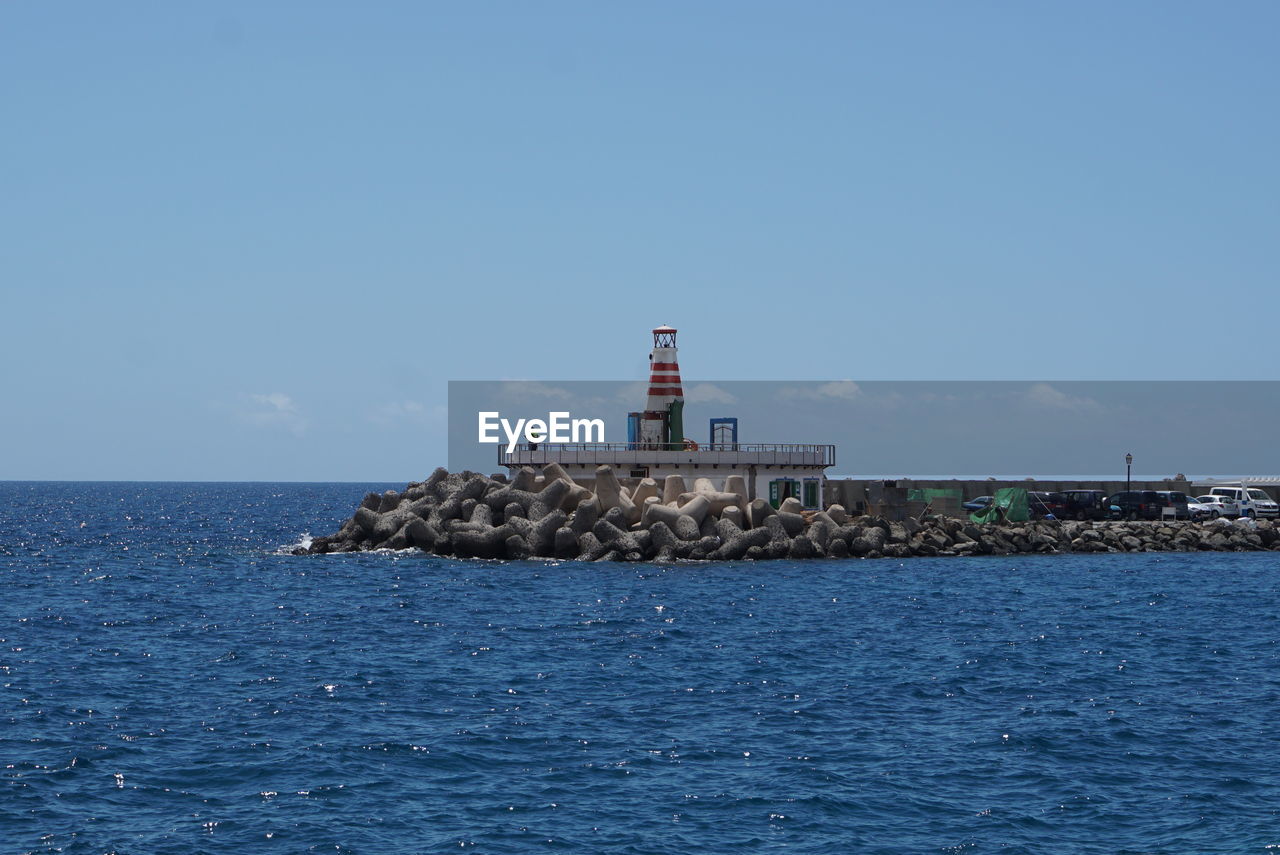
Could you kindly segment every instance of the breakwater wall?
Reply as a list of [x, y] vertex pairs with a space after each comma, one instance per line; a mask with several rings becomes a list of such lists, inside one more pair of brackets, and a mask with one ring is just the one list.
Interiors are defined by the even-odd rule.
[[628, 490], [607, 466], [598, 468], [592, 491], [576, 483], [553, 463], [539, 474], [526, 467], [511, 481], [470, 472], [451, 473], [439, 468], [424, 482], [411, 483], [402, 491], [369, 494], [336, 534], [316, 538], [294, 552], [308, 554], [414, 548], [442, 556], [495, 559], [553, 558], [586, 561], [644, 561], [904, 557], [1081, 552], [1194, 551], [1254, 551], [1280, 548], [1280, 529], [1270, 522], [1096, 522], [1050, 521], [980, 525], [939, 514], [893, 520], [877, 515], [851, 515], [838, 503], [822, 511], [804, 511], [793, 498], [776, 510], [762, 499], [747, 501], [742, 478], [729, 477], [722, 486], [699, 477], [691, 486], [678, 476], [670, 476], [661, 484], [645, 478]]

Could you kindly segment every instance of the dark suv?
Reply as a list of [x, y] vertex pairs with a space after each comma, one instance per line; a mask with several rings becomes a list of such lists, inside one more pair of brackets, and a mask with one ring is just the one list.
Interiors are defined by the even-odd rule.
[[1028, 509], [1030, 516], [1037, 519], [1052, 515], [1056, 518], [1062, 519], [1064, 512], [1064, 499], [1062, 493], [1035, 491], [1027, 491]]
[[1184, 493], [1176, 491], [1156, 491], [1162, 508], [1172, 507], [1174, 510], [1174, 518], [1178, 520], [1189, 520], [1191, 516], [1188, 506], [1188, 498]]
[[1109, 513], [1112, 518], [1135, 520], [1143, 519], [1147, 520], [1160, 519], [1163, 502], [1156, 491], [1144, 490], [1142, 491], [1123, 491], [1110, 496], [1106, 501], [1109, 508]]
[[1067, 490], [1060, 494], [1063, 498], [1063, 518], [1073, 518], [1077, 520], [1098, 520], [1108, 518], [1109, 512], [1108, 507], [1105, 502], [1106, 492], [1098, 490]]

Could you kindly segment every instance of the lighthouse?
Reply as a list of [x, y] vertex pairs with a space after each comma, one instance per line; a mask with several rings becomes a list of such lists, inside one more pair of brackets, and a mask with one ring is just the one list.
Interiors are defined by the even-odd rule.
[[629, 414], [629, 440], [642, 448], [678, 450], [684, 448], [683, 421], [684, 398], [678, 361], [678, 351], [676, 343], [677, 329], [664, 325], [652, 330], [653, 346], [650, 356], [650, 374], [646, 408], [643, 412]]
[[[556, 465], [554, 472], [544, 471], [544, 477], [570, 477], [583, 488], [595, 484], [602, 467], [612, 468], [624, 488], [652, 490], [661, 483], [665, 494], [668, 478], [678, 478], [676, 496], [684, 497], [688, 487], [710, 482], [724, 485], [723, 493], [745, 488], [746, 499], [765, 498], [776, 507], [788, 498], [800, 499], [804, 508], [818, 509], [821, 505], [824, 470], [835, 463], [835, 445], [818, 444], [739, 442], [737, 417], [711, 417], [709, 442], [701, 445], [685, 434], [684, 413], [685, 401], [674, 327], [664, 325], [653, 329], [645, 410], [627, 413], [627, 442], [527, 442], [512, 449], [499, 445], [498, 464], [507, 467], [515, 478], [527, 467]], [[650, 493], [643, 501], [658, 501], [658, 496]], [[653, 479], [647, 487], [641, 486], [646, 479]]]

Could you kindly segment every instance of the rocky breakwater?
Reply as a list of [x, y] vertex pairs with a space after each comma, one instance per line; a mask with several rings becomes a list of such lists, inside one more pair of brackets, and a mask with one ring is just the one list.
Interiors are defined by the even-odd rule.
[[510, 481], [469, 472], [453, 473], [438, 468], [426, 481], [409, 484], [402, 492], [371, 493], [335, 535], [317, 537], [294, 553], [307, 554], [414, 548], [446, 557], [498, 559], [552, 558], [585, 561], [642, 561], [909, 557], [1088, 552], [1249, 551], [1280, 549], [1280, 530], [1269, 521], [1157, 522], [1096, 522], [1050, 521], [979, 525], [942, 515], [892, 522], [876, 516], [851, 516], [838, 504], [819, 512], [803, 510], [794, 498], [775, 509], [762, 499], [749, 500], [742, 478], [731, 476], [721, 485], [700, 477], [690, 487], [681, 476], [670, 476], [661, 484], [649, 478], [626, 490], [609, 466], [598, 467], [594, 491], [577, 484], [555, 463], [538, 472], [525, 467]]

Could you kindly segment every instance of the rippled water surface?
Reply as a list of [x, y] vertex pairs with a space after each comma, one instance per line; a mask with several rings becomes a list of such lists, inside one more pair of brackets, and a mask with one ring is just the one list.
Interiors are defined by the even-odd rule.
[[276, 552], [308, 532], [329, 533], [356, 508], [366, 485], [5, 484], [0, 490], [0, 851], [100, 853], [734, 852], [981, 853], [1267, 852], [1280, 847], [1279, 558], [1266, 554], [1123, 555], [656, 565], [457, 562], [408, 553], [297, 557]]

